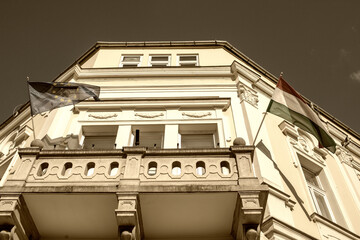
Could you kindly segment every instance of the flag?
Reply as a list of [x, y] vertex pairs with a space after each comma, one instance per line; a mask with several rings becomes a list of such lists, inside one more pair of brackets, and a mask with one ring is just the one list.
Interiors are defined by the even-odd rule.
[[100, 101], [99, 100], [100, 87], [86, 84], [70, 83], [58, 83], [54, 82], [50, 83], [46, 82], [28, 82], [29, 92], [30, 98], [31, 110], [32, 116], [40, 113], [65, 106], [73, 105], [86, 99], [92, 96], [96, 101]]
[[266, 111], [283, 118], [292, 123], [301, 129], [315, 136], [315, 137], [319, 142], [319, 147], [321, 148], [325, 147], [326, 148], [333, 153], [335, 153], [336, 147], [335, 149], [336, 144], [327, 132], [325, 127], [319, 118], [314, 111], [310, 108], [302, 97], [280, 76], [279, 80], [277, 84], [272, 97]]

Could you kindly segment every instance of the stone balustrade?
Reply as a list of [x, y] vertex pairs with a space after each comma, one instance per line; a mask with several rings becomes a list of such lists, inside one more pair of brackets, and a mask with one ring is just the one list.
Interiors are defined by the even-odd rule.
[[126, 147], [121, 150], [43, 150], [37, 148], [27, 148], [19, 149], [20, 158], [11, 170], [8, 178], [7, 185], [31, 186], [49, 186], [113, 185], [117, 185], [130, 180], [135, 181], [141, 185], [165, 185], [169, 183], [176, 185], [193, 184], [236, 185], [241, 178], [254, 178], [252, 171], [252, 160], [253, 146], [236, 146], [231, 148], [195, 149], [160, 149], [150, 150], [140, 147]]

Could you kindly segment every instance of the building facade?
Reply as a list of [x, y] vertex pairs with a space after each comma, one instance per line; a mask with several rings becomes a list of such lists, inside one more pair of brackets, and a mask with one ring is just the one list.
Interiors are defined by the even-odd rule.
[[180, 42], [99, 42], [53, 81], [84, 83], [101, 87], [100, 101], [86, 100], [75, 105], [60, 108], [31, 117], [29, 102], [0, 126], [0, 239], [33, 239], [54, 240], [77, 239], [115, 239], [174, 240], [181, 239], [204, 240], [248, 239], [275, 240], [291, 239], [354, 240], [360, 238], [360, 135], [352, 130], [317, 106], [310, 103], [337, 144], [336, 154], [319, 147], [316, 139], [287, 121], [271, 114], [263, 116], [276, 85], [276, 78], [225, 41], [210, 41]]

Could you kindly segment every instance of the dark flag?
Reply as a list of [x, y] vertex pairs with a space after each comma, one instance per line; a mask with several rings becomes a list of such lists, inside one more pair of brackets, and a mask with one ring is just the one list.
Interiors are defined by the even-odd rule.
[[30, 99], [31, 107], [31, 111], [32, 115], [48, 111], [65, 106], [73, 105], [86, 99], [92, 96], [96, 101], [100, 101], [99, 96], [100, 91], [100, 87], [86, 84], [70, 83], [58, 83], [54, 82], [50, 83], [46, 82], [28, 82]]

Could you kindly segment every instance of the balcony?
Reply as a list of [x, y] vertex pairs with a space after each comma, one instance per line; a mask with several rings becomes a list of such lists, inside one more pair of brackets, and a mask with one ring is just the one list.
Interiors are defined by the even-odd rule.
[[[37, 148], [23, 148], [18, 151], [20, 158], [13, 167], [4, 186], [0, 191], [7, 194], [1, 196], [0, 202], [11, 201], [15, 204], [10, 208], [0, 208], [0, 217], [10, 213], [18, 206], [22, 216], [20, 221], [15, 214], [8, 224], [25, 224], [23, 235], [32, 235], [34, 239], [73, 239], [77, 238], [96, 239], [117, 239], [123, 235], [132, 234], [138, 239], [170, 239], [190, 237], [200, 239], [243, 239], [248, 228], [254, 228], [260, 223], [263, 216], [267, 195], [267, 187], [259, 185], [258, 179], [254, 176], [252, 166], [253, 146], [234, 146], [230, 148], [189, 149], [148, 149], [144, 147], [125, 147], [121, 150], [41, 150]], [[23, 223], [24, 219], [31, 223]]]

